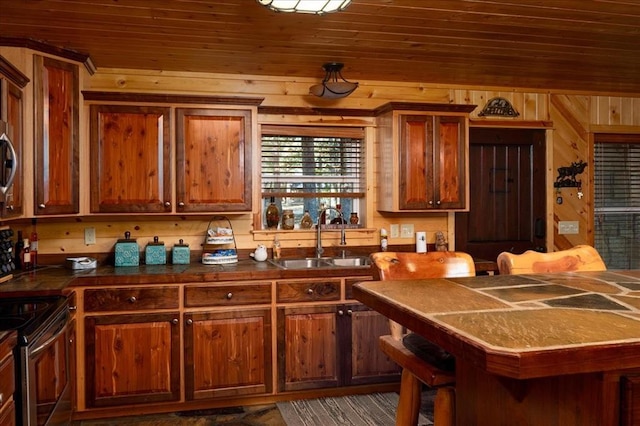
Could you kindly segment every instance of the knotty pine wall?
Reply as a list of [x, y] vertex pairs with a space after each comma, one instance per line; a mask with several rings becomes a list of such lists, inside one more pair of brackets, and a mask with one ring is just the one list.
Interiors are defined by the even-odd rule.
[[[330, 101], [310, 96], [307, 89], [318, 79], [289, 78], [285, 76], [255, 76], [140, 70], [100, 69], [90, 76], [81, 63], [81, 90], [264, 97], [263, 106], [354, 108], [372, 109], [389, 101], [477, 104], [479, 108], [471, 114], [472, 125], [495, 125], [507, 127], [547, 127], [547, 184], [548, 216], [548, 248], [562, 249], [580, 243], [592, 243], [592, 214], [590, 132], [640, 132], [640, 94], [633, 97], [550, 92], [503, 87], [490, 88], [447, 86], [419, 82], [415, 83], [360, 81], [360, 87], [348, 98]], [[205, 216], [154, 217], [130, 215], [114, 217], [87, 216], [89, 209], [89, 153], [88, 104], [84, 103], [81, 111], [80, 170], [81, 214], [71, 218], [43, 218], [38, 221], [41, 254], [72, 255], [88, 253], [110, 253], [117, 239], [129, 229], [142, 247], [156, 235], [169, 246], [183, 239], [194, 251], [199, 249], [209, 218]], [[374, 122], [371, 118], [259, 115], [258, 123], [297, 123], [365, 126], [367, 130], [367, 157], [368, 195], [366, 207], [359, 215], [366, 219], [367, 230], [348, 233], [348, 245], [378, 245], [380, 228], [389, 228], [390, 224], [413, 223], [416, 231], [426, 231], [430, 243], [434, 243], [436, 231], [445, 231], [452, 249], [455, 234], [453, 214], [381, 214], [376, 211], [377, 143]], [[253, 226], [260, 219], [259, 185], [255, 184], [253, 213], [231, 217], [239, 249], [252, 249], [259, 243], [271, 244], [273, 233], [254, 232]], [[574, 189], [562, 189], [563, 205], [555, 204], [556, 192], [553, 186], [557, 168], [579, 160], [587, 161], [590, 165], [581, 177], [585, 197], [579, 200]], [[478, 117], [477, 113], [488, 100], [497, 96], [508, 98], [520, 115], [516, 118], [502, 119]], [[32, 80], [34, 51], [0, 46], [0, 53]], [[33, 85], [29, 84], [25, 90], [25, 157], [33, 158]], [[313, 247], [316, 239], [313, 232], [280, 235], [284, 247]], [[33, 165], [28, 161], [25, 167], [26, 212], [33, 212]], [[557, 235], [558, 220], [578, 220], [581, 232], [577, 235]], [[84, 227], [96, 228], [97, 245], [84, 245]], [[12, 228], [30, 230], [30, 219], [13, 222]], [[338, 239], [336, 233], [325, 233], [325, 245], [337, 245]], [[414, 239], [390, 238], [390, 244], [412, 244]], [[256, 142], [254, 158], [259, 158], [259, 150]]]

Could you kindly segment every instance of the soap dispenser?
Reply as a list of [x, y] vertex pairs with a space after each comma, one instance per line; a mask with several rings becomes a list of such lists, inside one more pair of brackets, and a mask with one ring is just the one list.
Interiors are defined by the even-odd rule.
[[149, 242], [145, 248], [145, 263], [148, 265], [162, 265], [166, 264], [166, 255], [165, 246], [163, 242], [159, 242], [158, 236], [153, 236], [153, 242]]
[[115, 266], [139, 266], [139, 247], [136, 240], [130, 238], [130, 232], [126, 230], [124, 239], [118, 239], [115, 245]]

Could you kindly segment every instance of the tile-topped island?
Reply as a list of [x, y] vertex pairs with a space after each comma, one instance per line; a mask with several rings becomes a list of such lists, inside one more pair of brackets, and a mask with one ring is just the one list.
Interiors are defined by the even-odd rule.
[[456, 356], [456, 422], [460, 425], [615, 425], [640, 423], [640, 401], [638, 379], [640, 375], [640, 271], [611, 271], [607, 272], [564, 273], [540, 275], [486, 276], [446, 279], [362, 282], [354, 286], [354, 297], [392, 319], [436, 342]]

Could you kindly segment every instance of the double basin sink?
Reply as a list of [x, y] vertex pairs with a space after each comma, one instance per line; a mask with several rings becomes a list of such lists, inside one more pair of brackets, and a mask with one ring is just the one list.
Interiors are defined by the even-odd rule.
[[305, 269], [328, 268], [336, 268], [340, 267], [344, 268], [365, 267], [369, 267], [371, 263], [369, 257], [365, 256], [359, 256], [355, 257], [332, 257], [310, 258], [271, 259], [270, 258], [269, 262], [283, 269]]

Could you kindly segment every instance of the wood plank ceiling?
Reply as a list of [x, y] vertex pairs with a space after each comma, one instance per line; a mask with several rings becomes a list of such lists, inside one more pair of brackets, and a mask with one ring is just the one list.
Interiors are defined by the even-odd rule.
[[572, 91], [640, 94], [640, 2], [635, 0], [354, 0], [345, 11], [321, 16], [300, 14], [274, 13], [252, 0], [0, 0], [0, 45], [20, 45], [26, 41], [39, 42], [88, 55], [96, 68], [123, 68], [323, 78], [322, 63], [334, 61], [345, 62], [344, 75], [348, 80], [375, 80], [489, 86], [503, 86]]

